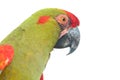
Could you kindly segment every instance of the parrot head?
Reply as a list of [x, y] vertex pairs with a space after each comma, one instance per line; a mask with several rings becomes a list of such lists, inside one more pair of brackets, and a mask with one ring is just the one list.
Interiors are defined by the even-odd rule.
[[72, 53], [77, 49], [80, 39], [80, 33], [78, 28], [77, 27], [79, 26], [80, 22], [78, 18], [72, 13], [68, 11], [60, 9], [54, 8], [46, 8], [48, 9], [43, 9], [42, 12], [44, 12], [44, 15], [39, 18], [38, 23], [39, 24], [43, 23], [42, 24], [48, 21], [51, 16], [54, 20], [55, 19], [59, 26], [61, 30], [59, 38], [54, 48], [59, 48], [59, 49], [63, 48], [70, 47], [70, 52], [68, 54]]
[[60, 37], [56, 44], [54, 48], [59, 48], [59, 49], [63, 48], [70, 47], [70, 50], [68, 54], [70, 54], [74, 52], [77, 48], [80, 40], [80, 32], [78, 28], [76, 27], [79, 26], [80, 23], [78, 18], [73, 14], [67, 11], [63, 10], [67, 15], [60, 15], [56, 17], [56, 19], [60, 26], [62, 31], [60, 35]]

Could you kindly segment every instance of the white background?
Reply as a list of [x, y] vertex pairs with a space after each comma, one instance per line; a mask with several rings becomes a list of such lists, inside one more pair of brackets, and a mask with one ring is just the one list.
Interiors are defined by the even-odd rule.
[[7, 35], [13, 30], [21, 23], [33, 13], [38, 10], [44, 8], [48, 7], [52, 7], [61, 8], [69, 11], [73, 13], [80, 19], [81, 23], [79, 28], [81, 33], [81, 39], [80, 44], [77, 50], [72, 54], [68, 56], [65, 55], [68, 53], [69, 49], [60, 50], [56, 50], [56, 49], [53, 51], [44, 73], [45, 77], [45, 80], [120, 80], [120, 4], [119, 0], [0, 0], [0, 40], [4, 39], [6, 35]]

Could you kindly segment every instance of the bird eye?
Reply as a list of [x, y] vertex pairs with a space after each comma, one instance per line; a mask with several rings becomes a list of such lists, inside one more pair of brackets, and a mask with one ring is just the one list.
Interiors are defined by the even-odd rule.
[[62, 18], [62, 21], [66, 21], [66, 18]]
[[60, 24], [64, 25], [68, 24], [68, 22], [69, 18], [65, 15], [61, 14], [62, 15], [58, 15], [56, 18], [57, 22]]

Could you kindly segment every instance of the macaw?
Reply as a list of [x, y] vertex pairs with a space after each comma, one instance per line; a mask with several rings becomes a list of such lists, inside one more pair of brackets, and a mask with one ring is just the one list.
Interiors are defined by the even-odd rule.
[[0, 80], [39, 80], [39, 79], [41, 75], [41, 80], [43, 79], [43, 75], [42, 73], [45, 68], [46, 65], [50, 56], [50, 52], [52, 51], [54, 47], [57, 48], [62, 48], [67, 47], [71, 45], [71, 48], [72, 49], [69, 54], [76, 49], [78, 45], [76, 45], [72, 47], [72, 43], [75, 44], [74, 42], [80, 42], [78, 41], [73, 41], [70, 43], [69, 43], [70, 45], [66, 46], [59, 46], [59, 43], [62, 43], [62, 40], [59, 39], [65, 39], [64, 36], [69, 34], [72, 29], [76, 28], [80, 24], [79, 20], [75, 15], [68, 11], [56, 8], [45, 8], [34, 13], [14, 30], [0, 43]]

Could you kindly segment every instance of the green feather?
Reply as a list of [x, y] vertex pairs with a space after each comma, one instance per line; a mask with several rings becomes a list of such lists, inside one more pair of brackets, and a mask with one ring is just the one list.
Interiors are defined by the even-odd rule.
[[[0, 76], [0, 80], [39, 80], [40, 76], [42, 73], [46, 65], [50, 55], [50, 51], [51, 52], [59, 37], [60, 33], [60, 29], [58, 24], [54, 18], [56, 16], [60, 14], [65, 14], [62, 10], [51, 8], [47, 8], [49, 9], [44, 9], [39, 11], [35, 13], [30, 17], [26, 20], [10, 34], [3, 40], [0, 44], [9, 44], [13, 46], [14, 48], [14, 57], [12, 63], [8, 66], [5, 69]], [[37, 24], [37, 22], [40, 16], [45, 16], [43, 15], [51, 16], [49, 20], [44, 24]]]

